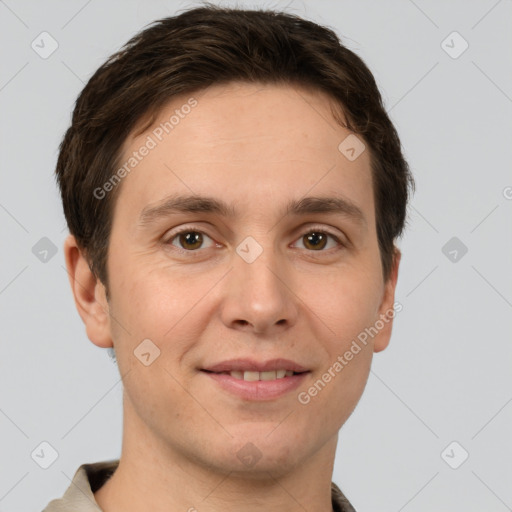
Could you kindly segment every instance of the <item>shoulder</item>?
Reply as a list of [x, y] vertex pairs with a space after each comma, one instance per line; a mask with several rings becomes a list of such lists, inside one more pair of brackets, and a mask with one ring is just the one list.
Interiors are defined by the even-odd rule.
[[345, 496], [337, 485], [333, 482], [331, 482], [331, 491], [333, 511], [336, 512], [356, 512], [354, 508]]
[[95, 500], [94, 493], [110, 478], [117, 468], [120, 459], [82, 464], [76, 471], [71, 483], [62, 497], [51, 501], [42, 512], [68, 512], [72, 510], [74, 512], [97, 512], [101, 510]]

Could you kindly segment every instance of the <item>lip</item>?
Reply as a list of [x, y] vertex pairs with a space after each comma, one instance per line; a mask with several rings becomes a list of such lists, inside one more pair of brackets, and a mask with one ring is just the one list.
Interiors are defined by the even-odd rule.
[[309, 370], [301, 365], [291, 360], [280, 358], [270, 360], [263, 362], [245, 358], [238, 358], [224, 361], [201, 369], [217, 373], [235, 371], [256, 371], [260, 372], [267, 371], [274, 371], [282, 369], [297, 372], [308, 372]]
[[277, 399], [298, 388], [310, 373], [309, 371], [291, 376], [273, 380], [265, 381], [246, 381], [232, 377], [231, 375], [222, 373], [212, 373], [202, 370], [201, 372], [208, 378], [212, 380], [223, 389], [228, 392], [245, 400], [258, 401]]

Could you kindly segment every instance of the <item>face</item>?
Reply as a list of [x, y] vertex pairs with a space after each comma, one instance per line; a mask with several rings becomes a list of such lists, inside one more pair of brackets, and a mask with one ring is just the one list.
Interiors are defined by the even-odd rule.
[[[125, 419], [164, 450], [211, 467], [238, 472], [288, 471], [337, 439], [337, 433], [358, 402], [367, 381], [373, 353], [387, 347], [393, 320], [381, 321], [393, 308], [398, 259], [390, 281], [383, 281], [376, 230], [369, 150], [365, 150], [354, 160], [337, 148], [351, 133], [335, 122], [326, 95], [288, 86], [231, 84], [210, 88], [194, 95], [172, 100], [152, 127], [125, 142], [121, 162], [127, 161], [137, 151], [140, 158], [123, 180], [115, 207], [108, 259], [110, 317], [88, 329], [91, 340], [99, 345], [113, 342], [125, 390]], [[380, 320], [383, 325], [373, 337], [360, 334]], [[191, 195], [208, 199], [203, 201], [185, 200]], [[172, 129], [161, 126], [173, 116]]]

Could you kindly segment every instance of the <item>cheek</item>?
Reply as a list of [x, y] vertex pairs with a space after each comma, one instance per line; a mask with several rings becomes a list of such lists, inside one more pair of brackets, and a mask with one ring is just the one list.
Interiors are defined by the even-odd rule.
[[379, 282], [376, 274], [353, 268], [351, 272], [340, 272], [327, 280], [322, 292], [311, 295], [308, 304], [313, 312], [321, 319], [321, 327], [323, 334], [319, 336], [326, 353], [316, 379], [307, 389], [302, 389], [306, 394], [302, 403], [307, 402], [306, 407], [317, 410], [319, 415], [323, 410], [329, 410], [334, 422], [341, 425], [348, 417], [355, 407], [366, 385], [373, 355], [373, 347], [372, 338], [364, 335], [366, 329], [373, 325], [378, 315], [378, 307], [380, 303], [381, 288], [375, 284]]
[[350, 349], [354, 346], [350, 342], [338, 342], [337, 346], [332, 346], [329, 360], [319, 371], [315, 378], [310, 381], [306, 387], [300, 389], [297, 398], [299, 410], [306, 414], [309, 422], [316, 423], [319, 431], [325, 429], [325, 425], [329, 424], [333, 432], [339, 429], [351, 415], [362, 395], [368, 379], [373, 353], [370, 345], [359, 344], [356, 355]]
[[[119, 349], [119, 366], [122, 371], [140, 367], [141, 363], [137, 358], [137, 354], [150, 352], [149, 359], [155, 358], [155, 364], [163, 366], [174, 374], [180, 370], [182, 378], [188, 378], [192, 371], [190, 365], [185, 365], [184, 359], [203, 336], [207, 324], [211, 319], [212, 314], [211, 305], [207, 296], [209, 291], [220, 278], [215, 275], [208, 275], [203, 278], [191, 276], [168, 267], [168, 263], [157, 265], [144, 265], [120, 268], [112, 285], [112, 295], [115, 299], [112, 306], [112, 333], [114, 341]], [[166, 382], [171, 377], [164, 372], [151, 372], [153, 378]], [[120, 275], [127, 275], [127, 279], [119, 279]]]
[[[191, 422], [201, 416], [201, 412], [185, 391], [187, 376], [177, 372], [180, 361], [200, 334], [196, 322], [192, 321], [195, 310], [193, 306], [198, 301], [199, 286], [186, 287], [186, 277], [174, 278], [171, 271], [153, 266], [148, 270], [147, 266], [128, 265], [124, 263], [112, 281], [112, 315], [111, 326], [120, 374], [124, 376], [123, 382], [132, 407], [156, 430], [161, 422], [172, 425], [178, 422]], [[167, 401], [172, 407], [162, 407]]]
[[323, 323], [327, 332], [335, 338], [342, 348], [349, 339], [358, 335], [360, 331], [374, 322], [377, 317], [383, 289], [380, 285], [379, 277], [371, 265], [363, 266], [348, 265], [319, 279], [315, 278], [304, 280], [298, 294]]
[[[121, 361], [119, 367], [124, 376], [123, 383], [127, 405], [124, 415], [128, 417], [127, 422], [141, 421], [158, 436], [163, 435], [169, 439], [173, 439], [177, 446], [190, 446], [190, 437], [198, 425], [208, 425], [211, 433], [215, 428], [215, 424], [199, 401], [191, 399], [191, 394], [186, 391], [188, 385], [180, 383], [183, 379], [169, 368], [165, 360], [160, 357], [147, 367], [140, 364], [133, 358], [128, 361]], [[138, 448], [143, 449], [146, 435], [141, 437]], [[122, 362], [127, 362], [130, 368], [125, 368]], [[134, 414], [140, 419], [135, 421]]]
[[164, 265], [158, 263], [151, 265], [140, 263], [136, 259], [131, 262], [124, 262], [123, 266], [118, 268], [115, 276], [112, 281], [112, 296], [116, 297], [115, 309], [113, 312], [129, 324], [132, 335], [147, 337], [154, 336], [156, 340], [162, 340], [187, 313], [197, 300], [196, 296], [201, 292], [200, 287], [193, 279], [187, 281], [187, 277], [168, 268]]

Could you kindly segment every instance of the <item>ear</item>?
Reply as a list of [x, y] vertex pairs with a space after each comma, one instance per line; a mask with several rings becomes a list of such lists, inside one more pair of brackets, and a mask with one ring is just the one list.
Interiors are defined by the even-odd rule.
[[[395, 247], [391, 272], [389, 277], [385, 285], [382, 301], [378, 311], [379, 317], [376, 321], [380, 320], [384, 325], [379, 331], [374, 340], [374, 352], [376, 353], [385, 349], [389, 345], [392, 330], [393, 320], [395, 315], [394, 304], [395, 291], [398, 275], [398, 271], [401, 258], [401, 253], [399, 249]], [[400, 309], [395, 310], [399, 311]]]
[[109, 305], [106, 298], [106, 291], [104, 286], [98, 278], [92, 272], [86, 259], [79, 248], [74, 235], [69, 235], [64, 244], [64, 249], [67, 271], [77, 310], [85, 325], [88, 338], [96, 345], [103, 348], [113, 347], [110, 328]]

